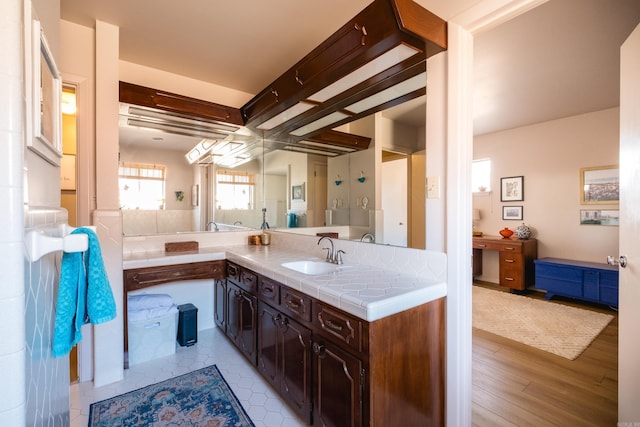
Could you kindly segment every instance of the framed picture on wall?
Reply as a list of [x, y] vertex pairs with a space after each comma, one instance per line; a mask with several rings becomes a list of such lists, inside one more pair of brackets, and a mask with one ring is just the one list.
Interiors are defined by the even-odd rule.
[[582, 168], [580, 172], [580, 182], [581, 204], [619, 204], [619, 167], [616, 165]]
[[524, 176], [515, 176], [513, 177], [509, 177], [501, 178], [501, 201], [505, 202], [514, 201], [524, 201]]
[[292, 200], [300, 200], [304, 201], [305, 199], [305, 185], [304, 183], [300, 185], [296, 185], [292, 186]]
[[523, 220], [523, 206], [503, 206], [502, 211], [502, 220]]
[[27, 147], [33, 151], [53, 165], [60, 166], [62, 155], [61, 124], [62, 117], [60, 107], [62, 86], [60, 74], [50, 50], [44, 33], [38, 20], [32, 20], [32, 43], [31, 54], [27, 56], [30, 63], [31, 83], [31, 93], [33, 108], [30, 115], [32, 133], [27, 134]]
[[589, 209], [584, 209], [580, 211], [580, 225], [592, 225], [615, 226], [619, 226], [619, 210], [611, 210]]

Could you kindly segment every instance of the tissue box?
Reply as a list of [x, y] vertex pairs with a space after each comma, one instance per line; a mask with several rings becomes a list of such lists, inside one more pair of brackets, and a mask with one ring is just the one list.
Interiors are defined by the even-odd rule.
[[129, 366], [131, 366], [157, 358], [171, 355], [175, 353], [176, 347], [177, 321], [178, 312], [174, 311], [162, 316], [150, 319], [128, 322], [128, 344]]

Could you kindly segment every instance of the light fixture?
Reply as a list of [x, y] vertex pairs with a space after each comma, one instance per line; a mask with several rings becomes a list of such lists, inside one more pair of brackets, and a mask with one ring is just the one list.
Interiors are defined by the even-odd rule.
[[128, 118], [126, 123], [130, 126], [156, 130], [179, 135], [205, 138], [210, 139], [221, 139], [227, 137], [227, 133], [218, 132], [214, 129], [210, 129], [201, 127], [194, 127], [189, 125], [176, 123], [162, 123], [133, 118]]
[[265, 131], [265, 137], [287, 140], [308, 139], [309, 135], [336, 127], [397, 104], [423, 95], [426, 91], [426, 58], [447, 49], [447, 23], [412, 0], [374, 0], [373, 2], [248, 102], [241, 109], [247, 127]]

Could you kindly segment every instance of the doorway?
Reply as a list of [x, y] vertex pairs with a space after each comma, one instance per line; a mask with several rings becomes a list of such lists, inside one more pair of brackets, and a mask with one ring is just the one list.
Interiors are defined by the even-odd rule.
[[409, 184], [408, 179], [408, 163], [407, 155], [388, 151], [382, 151], [382, 177], [381, 181], [382, 189], [381, 199], [382, 209], [384, 213], [383, 220], [383, 237], [380, 243], [405, 247], [407, 246], [407, 223], [408, 201], [407, 197]]
[[[78, 208], [77, 200], [76, 173], [77, 144], [76, 107], [76, 86], [64, 83], [62, 91], [61, 109], [62, 111], [62, 146], [63, 156], [61, 164], [60, 175], [61, 194], [60, 195], [60, 206], [68, 211], [68, 224], [74, 227], [78, 226], [77, 216]], [[78, 357], [77, 346], [73, 346], [69, 356], [70, 372], [70, 383], [75, 383], [79, 381]]]

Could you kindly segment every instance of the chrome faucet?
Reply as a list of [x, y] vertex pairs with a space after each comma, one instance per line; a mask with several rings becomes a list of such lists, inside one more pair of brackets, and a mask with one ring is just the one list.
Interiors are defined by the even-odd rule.
[[240, 225], [241, 227], [242, 223], [241, 221], [235, 221], [233, 224], [234, 226], [239, 225]]
[[318, 241], [318, 246], [323, 240], [327, 239], [332, 247], [330, 248], [326, 247], [322, 249], [327, 250], [326, 261], [335, 264], [339, 264], [339, 265], [343, 264], [342, 256], [345, 252], [341, 250], [336, 251], [333, 240], [327, 236], [322, 236]]
[[366, 242], [371, 243], [375, 242], [375, 237], [370, 233], [366, 233], [361, 237], [360, 241], [362, 242]]
[[[209, 231], [213, 231], [218, 232], [219, 230], [218, 225], [213, 221], [211, 221], [207, 223], [207, 228]], [[211, 226], [213, 225], [213, 230], [211, 230]]]

